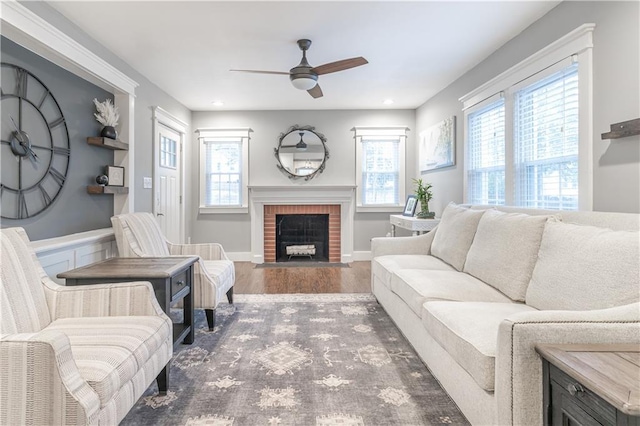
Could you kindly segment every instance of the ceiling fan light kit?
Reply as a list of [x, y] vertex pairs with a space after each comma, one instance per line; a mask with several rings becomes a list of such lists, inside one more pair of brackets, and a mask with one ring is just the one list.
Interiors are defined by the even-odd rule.
[[296, 42], [303, 53], [301, 61], [298, 65], [292, 68], [289, 73], [274, 71], [230, 69], [233, 71], [264, 74], [286, 75], [288, 74], [293, 86], [298, 89], [307, 91], [313, 98], [319, 98], [323, 96], [323, 92], [318, 84], [318, 76], [348, 69], [367, 64], [369, 62], [362, 57], [352, 58], [333, 62], [316, 67], [312, 67], [308, 62], [306, 58], [306, 52], [309, 48], [312, 42], [308, 39], [301, 39]]

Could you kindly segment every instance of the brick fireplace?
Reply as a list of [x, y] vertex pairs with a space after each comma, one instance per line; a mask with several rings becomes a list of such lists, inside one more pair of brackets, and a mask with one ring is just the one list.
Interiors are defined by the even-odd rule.
[[329, 262], [341, 262], [341, 205], [328, 204], [308, 205], [264, 205], [264, 262], [276, 262], [276, 215], [308, 215], [327, 214], [329, 223], [329, 248], [328, 252]]
[[328, 214], [330, 218], [330, 262], [336, 262], [349, 263], [353, 261], [353, 248], [355, 208], [355, 186], [349, 185], [320, 185], [299, 184], [280, 186], [249, 186], [251, 229], [251, 259], [253, 263], [274, 262], [276, 254], [275, 245], [276, 214], [294, 214], [298, 211], [302, 214]]

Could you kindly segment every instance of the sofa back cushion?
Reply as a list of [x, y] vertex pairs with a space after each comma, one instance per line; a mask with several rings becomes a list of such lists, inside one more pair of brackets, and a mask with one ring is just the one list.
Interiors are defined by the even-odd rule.
[[120, 257], [137, 257], [150, 256], [165, 257], [170, 255], [166, 241], [158, 224], [153, 214], [145, 212], [137, 212], [115, 216], [111, 218], [118, 247]]
[[495, 210], [487, 210], [480, 220], [473, 242], [469, 250], [463, 270], [497, 289], [515, 301], [524, 302], [527, 288], [535, 265], [544, 229], [549, 216], [533, 216], [516, 213], [505, 213]]
[[526, 304], [541, 310], [588, 310], [608, 308], [638, 302], [640, 298], [640, 265], [640, 232], [616, 231], [604, 228], [549, 221], [545, 227], [537, 260], [526, 295]]
[[39, 331], [48, 325], [51, 320], [42, 282], [40, 275], [44, 273], [30, 244], [28, 237], [23, 228], [9, 228], [1, 230], [0, 235], [1, 246], [0, 267], [0, 334], [23, 333], [30, 333]]
[[449, 264], [459, 271], [462, 270], [470, 247], [477, 229], [478, 223], [486, 210], [473, 210], [451, 203], [445, 208], [431, 247], [431, 254]]

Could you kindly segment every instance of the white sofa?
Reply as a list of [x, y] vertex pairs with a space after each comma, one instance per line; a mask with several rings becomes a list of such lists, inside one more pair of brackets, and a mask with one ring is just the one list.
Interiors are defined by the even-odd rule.
[[640, 268], [639, 229], [640, 215], [616, 213], [551, 211], [484, 206], [458, 206], [451, 203], [444, 211], [439, 226], [430, 233], [415, 237], [391, 238], [373, 238], [372, 243], [372, 292], [410, 342], [430, 370], [473, 425], [521, 425], [542, 424], [542, 363], [534, 348], [535, 343], [636, 343], [640, 346]]

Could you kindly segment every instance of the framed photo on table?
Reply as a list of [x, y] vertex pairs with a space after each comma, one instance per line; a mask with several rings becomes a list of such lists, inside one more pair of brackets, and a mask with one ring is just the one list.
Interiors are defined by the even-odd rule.
[[417, 197], [414, 195], [409, 195], [406, 202], [403, 213], [403, 216], [409, 216], [413, 217], [414, 216], [417, 205]]
[[108, 178], [108, 185], [113, 186], [124, 186], [124, 171], [125, 171], [124, 167], [114, 166], [105, 166], [105, 173]]

